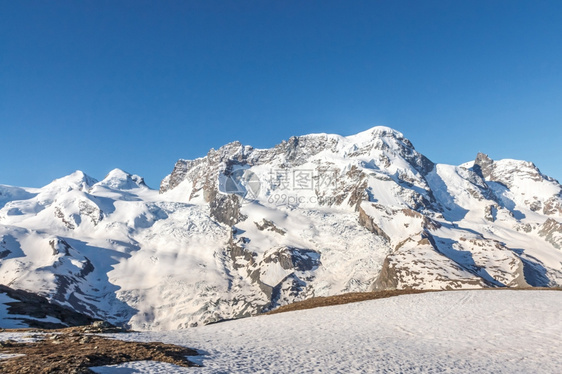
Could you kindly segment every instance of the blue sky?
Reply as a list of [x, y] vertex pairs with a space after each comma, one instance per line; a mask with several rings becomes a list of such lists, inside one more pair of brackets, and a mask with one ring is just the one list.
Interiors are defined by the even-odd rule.
[[457, 164], [473, 159], [478, 151], [487, 153], [494, 159], [511, 158], [531, 160], [545, 173], [561, 180], [562, 104], [562, 1], [375, 1], [300, 1], [208, 1], [20, 1], [0, 0], [0, 184], [38, 187], [78, 169], [100, 180], [115, 166], [144, 177], [150, 186], [156, 188], [178, 159], [204, 156], [208, 150], [235, 140], [261, 148], [270, 147], [291, 136], [317, 132], [352, 134], [376, 125], [390, 126], [404, 133], [419, 150], [435, 162]]

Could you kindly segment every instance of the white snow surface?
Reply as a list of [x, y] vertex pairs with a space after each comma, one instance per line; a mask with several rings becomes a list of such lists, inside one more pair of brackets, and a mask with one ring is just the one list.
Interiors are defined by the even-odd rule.
[[510, 291], [485, 290], [426, 293], [279, 314], [254, 317], [179, 331], [151, 332], [113, 336], [114, 338], [141, 341], [158, 341], [192, 347], [204, 354], [194, 359], [205, 367], [187, 369], [167, 364], [147, 361], [95, 368], [96, 373], [490, 373], [561, 373], [560, 337], [562, 333], [562, 293], [558, 291]]

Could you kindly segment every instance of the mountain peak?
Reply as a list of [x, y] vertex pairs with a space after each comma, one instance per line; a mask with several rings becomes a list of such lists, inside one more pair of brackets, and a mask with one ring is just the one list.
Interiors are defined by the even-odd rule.
[[384, 147], [408, 149], [414, 150], [414, 145], [400, 132], [387, 126], [376, 126], [356, 134], [345, 137], [346, 140], [356, 145], [360, 146], [370, 144], [377, 144]]
[[392, 128], [385, 126], [374, 126], [374, 127], [356, 134], [354, 135], [348, 136], [348, 138], [356, 137], [359, 138], [368, 138], [372, 139], [374, 138], [391, 137], [399, 139], [403, 139], [404, 135], [400, 132]]
[[137, 175], [131, 174], [118, 168], [115, 168], [108, 173], [104, 179], [95, 185], [100, 186], [106, 187], [112, 189], [118, 189], [125, 190], [138, 188], [142, 187], [146, 187], [146, 185], [143, 178]]
[[352, 135], [342, 136], [338, 134], [318, 133], [314, 133], [290, 138], [289, 141], [301, 138], [314, 138], [321, 137], [327, 139], [334, 139], [339, 141], [345, 139], [350, 142], [355, 143], [369, 143], [376, 139], [387, 138], [392, 138], [400, 140], [405, 140], [411, 144], [404, 136], [401, 132], [386, 126], [375, 126], [371, 128]]
[[537, 166], [533, 162], [511, 159], [503, 159], [495, 161], [491, 159], [488, 155], [482, 153], [478, 153], [473, 165], [473, 171], [483, 178], [487, 180], [500, 183], [510, 188], [517, 184], [516, 180], [522, 181], [522, 180], [538, 182], [546, 181], [554, 183], [558, 186], [558, 182], [554, 179], [541, 173]]
[[492, 166], [494, 162], [488, 155], [480, 152], [477, 155], [473, 165], [473, 169], [479, 176], [484, 178], [488, 177], [491, 173]]
[[77, 170], [72, 173], [64, 177], [56, 179], [46, 186], [49, 187], [59, 187], [64, 186], [73, 189], [86, 190], [93, 186], [93, 185], [99, 181], [89, 176], [80, 170]]

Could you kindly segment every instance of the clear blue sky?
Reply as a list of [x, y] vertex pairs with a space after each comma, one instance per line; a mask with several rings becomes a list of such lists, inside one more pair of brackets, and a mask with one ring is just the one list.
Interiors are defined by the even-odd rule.
[[330, 0], [118, 1], [53, 1], [0, 0], [0, 184], [38, 187], [78, 169], [100, 180], [115, 166], [144, 177], [155, 189], [179, 158], [195, 158], [234, 139], [256, 147], [270, 147], [291, 136], [315, 132], [352, 134], [376, 125], [387, 125], [404, 133], [419, 150], [435, 162], [457, 164], [471, 160], [481, 150], [496, 159], [511, 158], [531, 160], [546, 174], [562, 180], [562, 1], [494, 1], [380, 1]]

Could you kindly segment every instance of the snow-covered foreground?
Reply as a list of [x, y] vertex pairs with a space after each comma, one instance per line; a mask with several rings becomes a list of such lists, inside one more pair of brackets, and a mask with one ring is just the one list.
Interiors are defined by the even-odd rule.
[[530, 291], [486, 290], [445, 292], [409, 295], [337, 306], [243, 319], [179, 331], [151, 332], [116, 336], [121, 339], [160, 341], [188, 346], [205, 352], [200, 361], [205, 367], [188, 369], [149, 362], [131, 363], [115, 367], [95, 368], [97, 373], [370, 373], [374, 372], [403, 373], [558, 373], [562, 372], [561, 340], [562, 332], [562, 291]]

